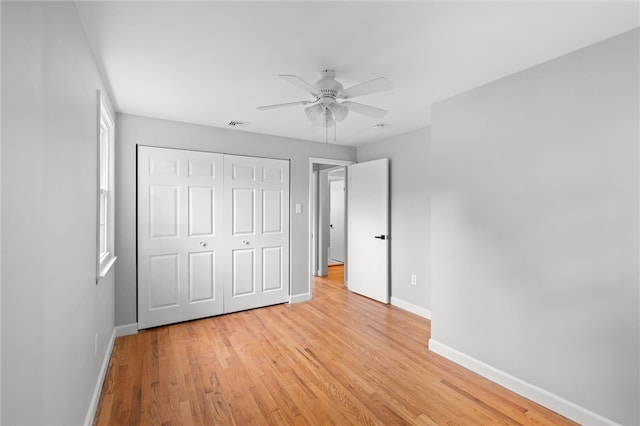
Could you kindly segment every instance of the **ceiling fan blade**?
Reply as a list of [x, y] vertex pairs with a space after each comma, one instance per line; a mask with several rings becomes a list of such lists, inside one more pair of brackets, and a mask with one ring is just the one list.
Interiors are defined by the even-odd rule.
[[298, 102], [293, 102], [277, 104], [262, 106], [257, 107], [258, 110], [265, 110], [274, 109], [292, 106], [301, 105], [306, 105], [311, 104], [316, 102], [314, 101], [296, 101]]
[[363, 104], [349, 101], [344, 101], [346, 102], [342, 102], [342, 105], [346, 105], [349, 109], [351, 111], [374, 118], [381, 118], [385, 116], [389, 111], [383, 109]]
[[392, 89], [393, 85], [389, 80], [383, 77], [379, 77], [379, 78], [362, 83], [343, 90], [338, 94], [338, 97], [345, 99], [356, 97], [379, 92]]
[[295, 75], [279, 75], [279, 77], [299, 88], [311, 94], [315, 97], [319, 97], [319, 92], [314, 86]]

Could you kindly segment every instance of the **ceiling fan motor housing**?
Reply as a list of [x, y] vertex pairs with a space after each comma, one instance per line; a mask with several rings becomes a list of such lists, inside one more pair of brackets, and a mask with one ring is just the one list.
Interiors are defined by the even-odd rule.
[[319, 73], [319, 80], [315, 82], [314, 86], [318, 91], [321, 94], [320, 101], [323, 105], [328, 106], [336, 102], [338, 95], [344, 88], [342, 84], [335, 80], [335, 70], [324, 70]]

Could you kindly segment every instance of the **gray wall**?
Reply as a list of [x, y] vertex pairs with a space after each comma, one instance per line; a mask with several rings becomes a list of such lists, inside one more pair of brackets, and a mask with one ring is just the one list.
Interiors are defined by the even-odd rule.
[[317, 270], [318, 276], [328, 276], [328, 261], [330, 237], [330, 199], [329, 170], [319, 170], [317, 177], [318, 187], [318, 196], [317, 200], [318, 204], [318, 228], [317, 232], [318, 248], [318, 266]]
[[[115, 313], [117, 326], [136, 323], [136, 144], [187, 149], [272, 158], [289, 159], [291, 164], [291, 295], [299, 295], [308, 293], [309, 274], [309, 157], [317, 157], [346, 160], [355, 160], [356, 148], [333, 144], [317, 143], [239, 131], [149, 118], [118, 113], [116, 133], [116, 250], [119, 258], [116, 267], [116, 302]], [[294, 204], [303, 204], [302, 214], [295, 214]]]
[[639, 68], [639, 33], [637, 29], [433, 105], [431, 168], [433, 340], [619, 423], [640, 424], [639, 326]]
[[[96, 286], [97, 114], [97, 89], [102, 89], [102, 83], [85, 35], [74, 3], [18, 3], [2, 2], [2, 157], [1, 161], [2, 229], [2, 424], [80, 424], [84, 421], [114, 327], [114, 288], [113, 271]], [[99, 335], [98, 354], [94, 356], [94, 333]]]
[[[425, 310], [431, 310], [429, 243], [430, 238], [429, 231], [430, 216], [429, 199], [429, 162], [430, 128], [426, 128], [378, 142], [358, 146], [357, 155], [358, 162], [382, 158], [390, 158], [391, 242], [391, 295], [393, 304], [409, 303]], [[412, 273], [417, 276], [416, 286], [411, 285], [410, 277]]]
[[345, 262], [346, 216], [346, 185], [344, 167], [336, 171], [329, 173], [329, 199], [330, 209], [329, 220], [330, 224], [329, 235], [329, 257], [331, 261]]

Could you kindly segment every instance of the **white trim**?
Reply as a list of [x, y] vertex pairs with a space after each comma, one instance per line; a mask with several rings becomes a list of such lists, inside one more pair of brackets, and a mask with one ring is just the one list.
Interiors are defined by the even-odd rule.
[[113, 349], [116, 336], [116, 329], [114, 328], [106, 350], [102, 364], [90, 403], [85, 419], [84, 424], [86, 426], [92, 425], [94, 421], [99, 402], [102, 391], [103, 384], [106, 377], [107, 372]]
[[[96, 214], [96, 285], [104, 278], [115, 261], [115, 180], [115, 122], [107, 106], [101, 91], [97, 90], [98, 100], [97, 123], [97, 179]], [[102, 248], [101, 244], [102, 236], [100, 231], [101, 217], [101, 201], [103, 194], [106, 194], [106, 233], [106, 253], [101, 255]], [[104, 158], [102, 134], [103, 124], [108, 131], [106, 145], [106, 159]], [[106, 161], [106, 189], [101, 185]]]
[[431, 320], [431, 312], [429, 309], [423, 308], [401, 299], [396, 298], [392, 296], [391, 299], [391, 303], [392, 305], [412, 313], [427, 319]]
[[91, 400], [85, 419], [84, 424], [86, 426], [92, 425], [94, 421], [102, 391], [102, 389], [107, 372], [114, 346], [116, 337], [119, 337], [138, 333], [137, 323], [127, 325], [115, 327], [114, 328], [107, 347]]
[[98, 280], [103, 279], [107, 275], [117, 259], [117, 255], [109, 258], [104, 262], [100, 265]]
[[138, 324], [136, 323], [131, 323], [133, 324], [129, 324], [115, 327], [115, 331], [116, 337], [120, 337], [125, 336], [136, 334], [138, 333]]
[[347, 166], [356, 163], [356, 161], [354, 160], [332, 159], [319, 157], [309, 157], [310, 163], [311, 164], [315, 163], [319, 164], [323, 164], [339, 166]]
[[305, 302], [311, 300], [311, 295], [308, 291], [308, 293], [299, 294], [295, 295], [290, 295], [289, 298], [289, 303], [296, 303]]
[[535, 385], [531, 384], [469, 356], [437, 341], [430, 339], [428, 344], [429, 350], [442, 356], [490, 380], [514, 392], [550, 409], [578, 423], [585, 425], [619, 425], [613, 421], [597, 414]]

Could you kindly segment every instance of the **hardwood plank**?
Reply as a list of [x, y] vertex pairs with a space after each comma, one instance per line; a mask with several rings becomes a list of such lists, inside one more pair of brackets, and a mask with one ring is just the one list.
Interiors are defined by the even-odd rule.
[[116, 340], [95, 421], [96, 425], [129, 424], [257, 425], [268, 424], [316, 425], [321, 424], [404, 424], [427, 425], [510, 424], [535, 425], [569, 425], [573, 423], [553, 412], [513, 393], [429, 351], [430, 321], [392, 306], [381, 304], [350, 292], [343, 287], [343, 265], [331, 266], [327, 277], [314, 277], [313, 300], [305, 303], [280, 305], [152, 329]]

